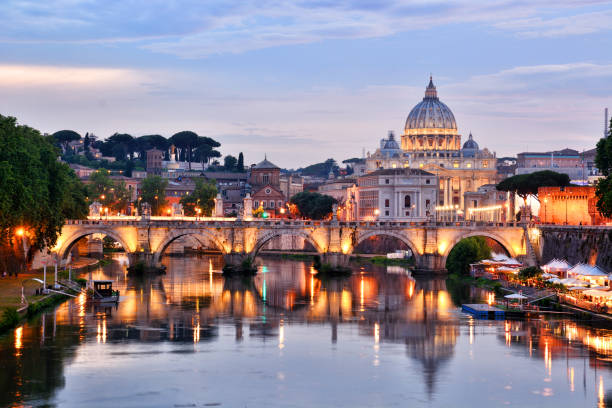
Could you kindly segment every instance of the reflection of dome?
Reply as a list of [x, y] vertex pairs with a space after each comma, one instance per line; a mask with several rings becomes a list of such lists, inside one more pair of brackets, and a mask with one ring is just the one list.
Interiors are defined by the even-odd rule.
[[409, 133], [409, 130], [434, 129], [438, 129], [457, 130], [456, 122], [452, 111], [443, 103], [439, 99], [437, 95], [437, 91], [434, 85], [431, 76], [430, 81], [426, 89], [425, 96], [422, 101], [415, 106], [410, 112], [407, 119], [405, 127], [406, 133]]

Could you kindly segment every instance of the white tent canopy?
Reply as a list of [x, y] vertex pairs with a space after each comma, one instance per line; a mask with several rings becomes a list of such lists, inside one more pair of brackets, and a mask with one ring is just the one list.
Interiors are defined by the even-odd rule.
[[504, 297], [508, 299], [527, 299], [527, 297], [523, 295], [517, 293], [513, 293], [505, 296]]
[[554, 258], [542, 267], [543, 269], [548, 270], [566, 270], [571, 268], [572, 267], [568, 262]]
[[595, 289], [584, 290], [583, 294], [589, 296], [607, 298], [612, 298], [612, 291], [606, 291]]
[[579, 263], [567, 271], [568, 275], [594, 276], [602, 276], [600, 277], [608, 276], [608, 274], [601, 270], [599, 267], [587, 264]]

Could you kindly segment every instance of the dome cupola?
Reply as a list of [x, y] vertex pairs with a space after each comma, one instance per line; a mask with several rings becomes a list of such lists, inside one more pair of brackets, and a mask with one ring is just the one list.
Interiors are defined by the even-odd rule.
[[406, 121], [405, 128], [405, 132], [402, 138], [402, 148], [405, 150], [460, 150], [460, 137], [457, 132], [457, 126], [455, 118], [449, 107], [439, 100], [432, 76], [425, 91], [425, 95], [422, 101], [415, 106], [410, 112]]

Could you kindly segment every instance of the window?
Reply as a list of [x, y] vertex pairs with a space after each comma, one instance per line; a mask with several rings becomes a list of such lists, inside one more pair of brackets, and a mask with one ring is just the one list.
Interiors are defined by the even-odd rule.
[[390, 184], [390, 180], [389, 179], [385, 179], [385, 184]]
[[405, 214], [405, 216], [410, 216], [410, 211], [406, 211]]
[[270, 200], [270, 208], [274, 208], [275, 206], [274, 204], [276, 203], [272, 200]]
[[453, 168], [459, 168], [459, 162], [457, 161], [456, 160], [453, 164]]
[[269, 182], [269, 174], [264, 174], [263, 177], [263, 184], [268, 184]]
[[259, 203], [258, 201], [254, 201], [253, 204], [253, 205], [255, 209], [259, 207]]
[[282, 201], [279, 200], [278, 202], [278, 206], [279, 208], [282, 207]]
[[390, 205], [390, 201], [389, 199], [385, 199], [385, 206], [387, 209]]
[[467, 168], [471, 168], [472, 166], [472, 164], [471, 163], [467, 163], [466, 166]]
[[429, 199], [427, 199], [425, 203], [426, 208], [429, 208], [431, 203]]
[[410, 195], [406, 195], [404, 199], [404, 207], [406, 208], [410, 208], [411, 206], [411, 199]]
[[389, 211], [385, 211], [385, 216], [389, 216]]
[[394, 162], [392, 165], [392, 168], [396, 168], [397, 166]]
[[426, 184], [430, 184], [430, 179], [426, 179]]
[[483, 168], [488, 168], [488, 161], [486, 160], [485, 159], [482, 163]]

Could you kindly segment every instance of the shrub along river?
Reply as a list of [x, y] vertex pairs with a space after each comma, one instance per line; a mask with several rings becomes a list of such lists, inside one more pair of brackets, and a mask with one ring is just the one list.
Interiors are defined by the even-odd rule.
[[0, 338], [0, 406], [123, 407], [181, 407], [196, 406], [261, 407], [380, 407], [384, 406], [439, 407], [524, 406], [534, 407], [612, 407], [612, 330], [591, 326], [570, 316], [514, 321], [477, 320], [461, 312], [460, 303], [486, 298], [486, 291], [459, 286], [443, 279], [416, 278], [399, 266], [355, 265], [352, 276], [338, 279], [319, 279], [310, 268], [310, 262], [261, 258], [258, 275], [251, 279], [225, 279], [221, 273], [222, 259], [216, 256], [166, 257], [167, 274], [153, 277], [130, 277], [117, 254], [113, 263], [95, 270], [94, 279], [113, 279], [122, 296], [118, 307], [90, 304], [81, 296], [41, 315]]

